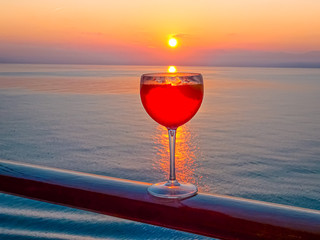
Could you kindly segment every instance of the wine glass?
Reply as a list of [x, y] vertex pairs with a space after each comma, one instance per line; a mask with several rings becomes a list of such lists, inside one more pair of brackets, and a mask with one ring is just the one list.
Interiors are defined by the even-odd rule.
[[154, 120], [168, 129], [170, 153], [170, 172], [168, 181], [154, 184], [148, 187], [148, 192], [154, 196], [164, 198], [177, 198], [181, 199], [195, 195], [197, 192], [197, 187], [189, 183], [180, 183], [176, 180], [175, 167], [175, 148], [176, 132], [177, 128], [190, 120], [197, 112], [202, 102], [203, 96], [203, 79], [201, 74], [197, 73], [150, 73], [141, 75], [140, 88], [140, 95], [142, 103], [146, 111], [150, 116]]

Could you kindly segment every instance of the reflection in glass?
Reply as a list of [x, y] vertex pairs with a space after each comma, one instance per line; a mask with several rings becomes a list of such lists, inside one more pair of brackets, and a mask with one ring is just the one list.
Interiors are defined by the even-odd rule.
[[[190, 130], [187, 125], [182, 125], [184, 126], [179, 127], [179, 131], [177, 131], [176, 141], [176, 170], [177, 180], [183, 182], [188, 182], [198, 186], [200, 191], [205, 189], [205, 187], [202, 183], [202, 176], [195, 174], [200, 174], [197, 170], [201, 164], [199, 160], [200, 151], [197, 139], [199, 138], [194, 131], [191, 135]], [[169, 144], [168, 132], [166, 128], [160, 125], [158, 125], [154, 139], [157, 154], [153, 164], [153, 168], [160, 172], [166, 177], [169, 171], [170, 163], [168, 160], [169, 152], [169, 148], [167, 147]]]

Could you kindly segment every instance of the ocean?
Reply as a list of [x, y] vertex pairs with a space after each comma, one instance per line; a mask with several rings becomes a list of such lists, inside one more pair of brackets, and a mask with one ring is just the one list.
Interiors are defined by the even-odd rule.
[[[320, 68], [253, 68], [177, 66], [179, 72], [198, 72], [203, 75], [205, 94], [201, 108], [192, 120], [177, 130], [177, 180], [196, 184], [200, 192], [220, 194], [320, 210]], [[0, 159], [33, 164], [146, 182], [154, 183], [166, 180], [168, 173], [168, 139], [166, 129], [160, 126], [147, 115], [140, 101], [139, 91], [140, 77], [143, 73], [167, 71], [167, 66], [127, 66], [0, 64]], [[19, 240], [39, 239], [44, 240], [65, 239], [208, 239], [201, 236], [130, 221], [4, 194], [0, 194], [0, 239]]]

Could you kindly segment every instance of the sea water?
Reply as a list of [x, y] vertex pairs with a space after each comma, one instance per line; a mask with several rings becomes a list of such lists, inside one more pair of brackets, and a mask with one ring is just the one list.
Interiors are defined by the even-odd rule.
[[[178, 180], [196, 184], [201, 192], [221, 194], [320, 210], [320, 69], [278, 68], [226, 68], [189, 66], [191, 67], [178, 67], [178, 71], [202, 73], [204, 80], [205, 96], [200, 110], [191, 121], [177, 129], [177, 174]], [[142, 107], [139, 94], [140, 76], [144, 73], [166, 71], [167, 66], [105, 66], [71, 65], [34, 65], [0, 64], [0, 159], [8, 160], [154, 183], [168, 179], [168, 139], [166, 130], [151, 119]], [[0, 194], [0, 239], [28, 240], [33, 239], [205, 239], [205, 237], [129, 221], [51, 204]]]

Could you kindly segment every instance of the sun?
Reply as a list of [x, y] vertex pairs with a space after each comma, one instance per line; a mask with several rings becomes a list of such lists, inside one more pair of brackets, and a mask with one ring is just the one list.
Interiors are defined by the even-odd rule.
[[169, 46], [173, 48], [175, 48], [177, 46], [178, 42], [176, 38], [171, 37], [168, 41]]
[[169, 74], [170, 73], [174, 73], [178, 71], [177, 70], [175, 66], [169, 66], [168, 69]]

